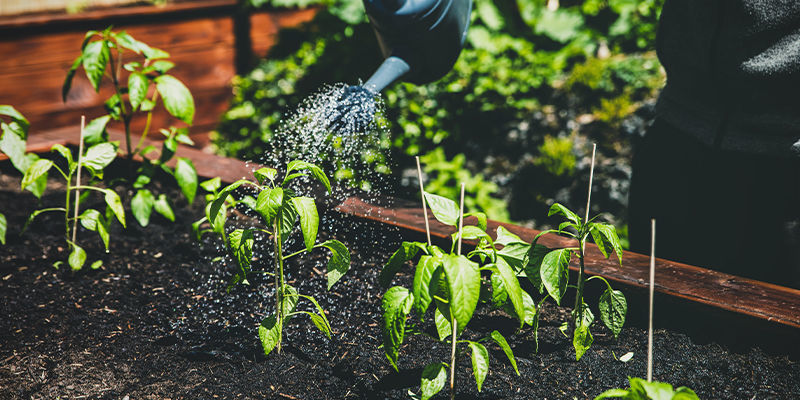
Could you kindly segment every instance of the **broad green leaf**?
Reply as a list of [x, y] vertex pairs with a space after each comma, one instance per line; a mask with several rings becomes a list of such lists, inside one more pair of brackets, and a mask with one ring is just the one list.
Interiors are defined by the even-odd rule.
[[103, 189], [105, 201], [108, 207], [123, 227], [126, 227], [126, 223], [124, 209], [122, 205], [121, 199], [117, 193], [110, 189]]
[[466, 219], [467, 217], [472, 216], [476, 217], [478, 224], [477, 226], [481, 229], [485, 231], [487, 230], [487, 215], [481, 212], [470, 212], [464, 214], [464, 218]]
[[616, 388], [607, 390], [594, 398], [594, 400], [601, 400], [611, 398], [615, 398], [626, 397], [630, 391], [622, 389]]
[[332, 253], [327, 265], [327, 289], [330, 290], [333, 285], [350, 269], [350, 255], [349, 251], [344, 244], [337, 240], [329, 240], [320, 244], [320, 245], [329, 249]]
[[214, 177], [214, 178], [204, 181], [200, 183], [200, 187], [201, 187], [208, 192], [212, 193], [218, 190], [221, 186], [221, 178], [219, 177]]
[[29, 166], [25, 172], [21, 184], [21, 188], [23, 189], [34, 183], [39, 178], [46, 175], [50, 168], [54, 165], [52, 161], [44, 159], [39, 159]]
[[554, 203], [551, 207], [548, 212], [548, 216], [551, 216], [555, 214], [559, 214], [563, 216], [576, 225], [580, 225], [580, 218], [573, 212], [566, 207], [558, 203]]
[[290, 175], [292, 171], [308, 170], [315, 178], [323, 184], [328, 192], [331, 193], [332, 191], [331, 185], [329, 180], [321, 168], [320, 168], [314, 164], [299, 160], [293, 160], [287, 164], [287, 170], [286, 177], [283, 182], [284, 184], [291, 180]]
[[606, 327], [611, 331], [615, 338], [617, 338], [624, 324], [627, 310], [627, 303], [624, 294], [620, 291], [607, 288], [600, 297], [598, 306], [600, 313], [600, 317]]
[[0, 244], [6, 245], [7, 221], [7, 220], [4, 214], [0, 213]]
[[585, 303], [582, 308], [583, 310], [583, 315], [577, 319], [577, 323], [573, 335], [573, 344], [576, 354], [576, 360], [580, 360], [580, 359], [590, 347], [593, 342], [593, 337], [590, 331], [590, 324], [594, 321], [594, 317], [588, 306]]
[[239, 266], [243, 269], [245, 269], [251, 265], [251, 261], [253, 256], [252, 249], [254, 241], [253, 231], [250, 229], [236, 229], [228, 235], [228, 245]]
[[71, 88], [71, 84], [74, 77], [76, 73], [78, 68], [82, 65], [83, 59], [83, 55], [81, 54], [76, 58], [68, 71], [62, 86], [62, 102], [66, 102], [66, 98]]
[[167, 52], [160, 49], [144, 45], [142, 48], [142, 52], [145, 57], [150, 60], [169, 58], [171, 56]]
[[[499, 272], [496, 272], [496, 267], [494, 272], [492, 273], [490, 278], [491, 282], [492, 289], [491, 293], [492, 301], [493, 306], [497, 308], [504, 308], [508, 303], [508, 293], [506, 292], [502, 277]], [[513, 305], [512, 307], [511, 314], [513, 314]]]
[[524, 323], [533, 326], [538, 312], [536, 305], [532, 298], [528, 293], [523, 290], [521, 293], [522, 294], [523, 304], [525, 309], [524, 314]]
[[674, 392], [673, 388], [670, 384], [661, 382], [647, 382], [646, 380], [638, 378], [629, 378], [632, 392], [643, 395], [643, 398], [647, 398], [653, 400], [672, 400]]
[[522, 290], [516, 275], [509, 265], [505, 262], [503, 258], [498, 258], [496, 264], [494, 264], [503, 282], [503, 286], [506, 293], [514, 308], [516, 317], [518, 318], [521, 328], [525, 320], [525, 308], [522, 296]]
[[30, 125], [29, 121], [17, 110], [13, 106], [9, 105], [0, 105], [0, 115], [11, 117], [11, 119], [22, 127], [23, 131], [27, 131]]
[[0, 152], [4, 153], [9, 158], [16, 169], [21, 172], [24, 173], [30, 165], [29, 164], [25, 154], [26, 150], [26, 144], [24, 132], [17, 127], [5, 123], [1, 123], [0, 126], [2, 130], [2, 137], [0, 137]]
[[544, 286], [549, 294], [556, 302], [559, 306], [567, 287], [569, 275], [568, 266], [571, 255], [571, 249], [558, 249], [549, 252], [543, 258], [540, 270], [540, 277]]
[[117, 155], [117, 150], [115, 145], [108, 142], [97, 144], [89, 148], [81, 160], [81, 164], [86, 167], [97, 173], [101, 171], [115, 159]]
[[423, 255], [417, 264], [415, 272], [412, 291], [414, 295], [414, 303], [413, 307], [418, 317], [422, 319], [432, 300], [429, 291], [429, 284], [434, 271], [438, 266], [438, 261], [435, 257], [427, 255]]
[[298, 217], [297, 211], [294, 207], [294, 205], [287, 196], [284, 196], [282, 205], [278, 212], [277, 219], [280, 233], [281, 241], [285, 242], [293, 230]]
[[[491, 237], [483, 230], [476, 226], [471, 225], [467, 225], [462, 227], [462, 232], [461, 232], [463, 240], [485, 240], [489, 243], [493, 242], [492, 241]], [[454, 241], [458, 239], [458, 230], [452, 234], [452, 236]]]
[[526, 264], [524, 269], [527, 277], [540, 294], [544, 293], [545, 288], [541, 279], [540, 269], [544, 256], [550, 252], [550, 249], [545, 246], [537, 244], [535, 244], [529, 249], [528, 259], [528, 263]]
[[149, 84], [147, 77], [143, 74], [139, 72], [132, 72], [129, 76], [128, 81], [129, 99], [134, 112], [135, 112], [146, 97]]
[[440, 362], [436, 363], [433, 363], [426, 365], [422, 372], [420, 385], [421, 393], [421, 400], [428, 400], [437, 394], [444, 386], [447, 379], [446, 364]]
[[103, 262], [102, 260], [95, 260], [90, 266], [90, 267], [92, 270], [96, 270], [100, 268], [102, 266]]
[[448, 255], [444, 256], [442, 265], [446, 278], [449, 290], [449, 307], [451, 312], [457, 323], [457, 329], [459, 333], [465, 329], [473, 314], [477, 305], [480, 293], [480, 283], [481, 279], [478, 265], [464, 256]]
[[517, 365], [513, 352], [511, 348], [506, 340], [498, 331], [494, 330], [490, 335], [493, 340], [499, 345], [509, 360], [517, 375], [519, 375], [519, 371]]
[[691, 389], [684, 386], [677, 388], [671, 400], [699, 400], [699, 396]]
[[210, 203], [208, 213], [208, 217], [209, 221], [215, 221], [218, 217], [219, 211], [223, 206], [226, 200], [231, 193], [241, 185], [249, 183], [249, 181], [243, 179], [233, 183], [229, 185], [219, 192], [215, 199]]
[[438, 308], [434, 312], [434, 320], [437, 331], [438, 336], [440, 341], [444, 341], [449, 338], [452, 332], [452, 328], [450, 323], [448, 319], [440, 312]]
[[166, 109], [173, 116], [190, 125], [192, 124], [195, 112], [195, 106], [193, 98], [190, 92], [182, 82], [176, 78], [170, 75], [160, 75], [154, 79], [158, 91], [161, 95]]
[[264, 167], [255, 171], [254, 174], [255, 177], [260, 184], [264, 184], [265, 180], [273, 181], [278, 171], [272, 168]]
[[191, 161], [188, 158], [178, 157], [175, 168], [175, 177], [179, 187], [186, 198], [189, 204], [193, 203], [197, 191], [198, 179], [196, 170]]
[[107, 223], [100, 212], [94, 209], [87, 209], [79, 217], [81, 225], [85, 228], [91, 231], [96, 231], [99, 235], [104, 244], [106, 250], [108, 250], [109, 240], [108, 228]]
[[259, 194], [256, 201], [256, 210], [264, 219], [266, 224], [271, 225], [280, 208], [283, 203], [283, 189], [279, 186], [274, 188], [262, 190]]
[[497, 255], [508, 263], [512, 267], [515, 272], [524, 270], [529, 263], [529, 259], [530, 245], [523, 242], [514, 242], [506, 244], [502, 249], [497, 251]]
[[456, 202], [447, 198], [426, 192], [424, 194], [427, 203], [437, 220], [447, 225], [454, 226], [458, 226], [459, 216], [459, 208]]
[[68, 257], [68, 263], [74, 272], [75, 271], [80, 270], [84, 264], [86, 260], [86, 254], [83, 248], [75, 244], [71, 244], [72, 250]]
[[326, 323], [325, 319], [319, 314], [309, 312], [307, 313], [315, 326], [324, 334], [329, 338], [331, 338], [331, 332], [330, 328]]
[[489, 357], [487, 349], [480, 343], [469, 341], [468, 343], [471, 350], [471, 355], [472, 367], [478, 391], [480, 392], [483, 383], [489, 371]]
[[139, 189], [131, 200], [131, 212], [141, 227], [145, 227], [148, 225], [151, 213], [155, 202], [155, 198], [151, 192], [147, 189]]
[[167, 73], [170, 69], [174, 68], [175, 64], [169, 61], [165, 60], [157, 60], [151, 64], [147, 69], [150, 70], [156, 71], [161, 74]]
[[281, 340], [281, 336], [282, 326], [279, 324], [275, 315], [271, 315], [263, 320], [258, 329], [258, 333], [265, 356], [268, 356], [270, 352], [274, 349]]
[[618, 235], [614, 226], [608, 224], [598, 223], [590, 223], [590, 232], [594, 241], [598, 248], [607, 259], [611, 251], [614, 251], [621, 266], [622, 252], [623, 252]]
[[501, 245], [506, 246], [512, 243], [517, 243], [528, 244], [516, 235], [509, 231], [503, 226], [498, 226], [496, 233], [496, 238], [494, 242]]
[[383, 328], [382, 333], [384, 349], [385, 354], [395, 370], [398, 370], [397, 362], [399, 349], [404, 339], [406, 320], [413, 303], [413, 295], [405, 288], [398, 286], [390, 288], [384, 295], [382, 300], [383, 320]]
[[[312, 320], [318, 328], [326, 334], [329, 339], [331, 336], [331, 329], [330, 324], [327, 318], [323, 309], [313, 296], [307, 296], [303, 295], [303, 297], [309, 300], [315, 307], [317, 311], [316, 315], [320, 318], [318, 319], [312, 316]], [[317, 324], [318, 321], [324, 325], [324, 329]]]
[[299, 295], [295, 288], [285, 283], [282, 290], [281, 307], [282, 315], [286, 316], [294, 311], [299, 300]]
[[307, 250], [310, 251], [312, 250], [316, 241], [317, 231], [318, 231], [319, 219], [316, 206], [313, 198], [307, 197], [292, 197], [291, 201], [299, 216], [301, 230]]
[[171, 206], [165, 194], [160, 194], [156, 200], [154, 204], [154, 210], [165, 218], [173, 222], [175, 221], [175, 216]]
[[82, 53], [82, 64], [86, 73], [86, 75], [96, 92], [99, 92], [99, 88], [110, 57], [110, 52], [107, 40], [99, 40], [87, 44]]
[[115, 38], [118, 45], [124, 48], [132, 51], [138, 54], [141, 54], [143, 48], [147, 47], [146, 44], [135, 39], [129, 34], [125, 31], [120, 31], [112, 34], [112, 36]]
[[414, 258], [420, 249], [425, 250], [423, 244], [416, 242], [403, 242], [400, 248], [394, 252], [380, 273], [378, 279], [382, 288], [386, 288], [389, 287], [394, 276], [398, 272], [405, 262]]
[[71, 152], [68, 148], [60, 144], [56, 144], [51, 147], [51, 151], [54, 151], [58, 153], [67, 161], [70, 171], [73, 171], [76, 166]]

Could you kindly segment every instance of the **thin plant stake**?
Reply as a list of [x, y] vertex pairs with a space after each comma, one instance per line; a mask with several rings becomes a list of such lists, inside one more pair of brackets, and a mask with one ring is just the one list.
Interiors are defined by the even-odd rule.
[[82, 158], [84, 141], [85, 119], [85, 115], [81, 115], [81, 123], [79, 143], [78, 161], [76, 177], [75, 202], [73, 227], [72, 238], [72, 242], [75, 243], [77, 236], [77, 230], [79, 210], [79, 206], [80, 190], [78, 189], [81, 185], [81, 180]]
[[[584, 284], [585, 240], [582, 240], [580, 244], [580, 266], [578, 280], [578, 286], [573, 310], [577, 310], [573, 319], [573, 323], [574, 329], [577, 329], [579, 320], [582, 321], [583, 309], [583, 302], [582, 300]], [[590, 209], [593, 178], [593, 174], [595, 163], [596, 143], [593, 144], [588, 190], [586, 210], [584, 224], [588, 223]]]
[[654, 285], [655, 263], [655, 229], [656, 223], [655, 219], [651, 219], [651, 246], [650, 269], [649, 292], [649, 311], [648, 334], [647, 375], [647, 381], [652, 382], [653, 367], [652, 363], [653, 357], [653, 325]]
[[591, 160], [590, 175], [589, 180], [586, 211], [585, 216], [584, 223], [588, 222], [590, 210], [590, 204], [592, 188], [593, 180], [593, 172], [595, 164], [596, 143], [593, 143], [592, 157]]
[[431, 246], [431, 241], [429, 223], [426, 202], [424, 194], [424, 190], [422, 174], [420, 163], [419, 156], [415, 156], [416, 161], [418, 173], [418, 177], [420, 190], [422, 202], [422, 206], [425, 223], [426, 233], [428, 246]]
[[[455, 400], [455, 375], [456, 353], [457, 320], [451, 315], [452, 338], [451, 341], [451, 355], [450, 378], [450, 396], [451, 400]], [[457, 254], [461, 255], [464, 206], [464, 200], [465, 184], [461, 182], [460, 191], [460, 203], [459, 220], [458, 231]]]

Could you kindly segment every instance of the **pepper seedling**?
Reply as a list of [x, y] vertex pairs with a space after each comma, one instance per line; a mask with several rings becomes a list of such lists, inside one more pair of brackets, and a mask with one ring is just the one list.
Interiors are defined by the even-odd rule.
[[[0, 118], [0, 152], [6, 155], [10, 160], [12, 164], [19, 172], [24, 174], [28, 167], [39, 158], [36, 154], [30, 153], [26, 153], [26, 143], [29, 125], [28, 120], [18, 111], [12, 105], [0, 105], [0, 116], [7, 117], [7, 122]], [[24, 189], [31, 191], [38, 198], [40, 198], [46, 185], [46, 177], [43, 177]], [[7, 225], [7, 221], [4, 215], [0, 212], [0, 244], [5, 244], [6, 240]]]
[[[481, 272], [490, 272], [496, 285], [491, 288], [502, 287], [505, 298], [497, 290], [493, 292], [499, 305], [510, 303], [511, 314], [520, 320], [520, 326], [525, 320], [526, 312], [522, 298], [522, 293], [517, 276], [502, 256], [498, 256], [490, 237], [486, 232], [486, 216], [481, 213], [470, 213], [463, 216], [476, 216], [479, 225], [462, 226], [460, 230], [462, 238], [480, 240], [479, 249], [464, 257], [456, 248], [456, 244], [460, 239], [457, 231], [453, 236], [453, 242], [449, 253], [434, 245], [417, 242], [403, 242], [401, 246], [390, 258], [379, 276], [381, 287], [388, 288], [395, 275], [407, 261], [412, 261], [420, 254], [415, 270], [412, 290], [399, 286], [390, 287], [385, 293], [382, 301], [383, 317], [382, 334], [384, 351], [393, 368], [398, 371], [399, 350], [406, 335], [408, 317], [413, 312], [421, 322], [432, 303], [437, 336], [431, 338], [444, 342], [449, 340], [455, 351], [456, 345], [466, 345], [470, 350], [474, 378], [479, 392], [489, 370], [489, 353], [483, 343], [491, 340], [497, 343], [506, 355], [515, 371], [519, 374], [513, 352], [505, 338], [497, 330], [477, 341], [457, 339], [465, 330], [474, 313], [481, 296], [482, 283]], [[453, 200], [422, 191], [436, 219], [449, 226], [458, 227], [462, 212]], [[424, 367], [421, 378], [421, 399], [427, 400], [443, 389], [447, 377], [447, 363], [435, 362]], [[454, 395], [453, 370], [457, 353], [453, 351], [451, 355], [451, 395]], [[410, 325], [408, 331], [430, 336], [423, 332], [416, 332], [416, 326]], [[473, 261], [469, 258], [477, 258], [480, 262]]]
[[621, 398], [625, 400], [699, 400], [698, 396], [691, 388], [681, 386], [675, 390], [671, 384], [660, 382], [649, 382], [641, 378], [629, 377], [630, 388], [626, 389], [617, 388], [608, 390], [595, 397], [594, 400], [599, 400], [615, 398]]
[[[329, 249], [332, 253], [327, 266], [327, 285], [328, 291], [348, 271], [350, 264], [350, 253], [341, 241], [331, 239], [321, 243], [316, 243], [319, 221], [315, 200], [310, 197], [298, 196], [287, 186], [295, 179], [309, 174], [323, 184], [330, 194], [331, 188], [328, 178], [320, 168], [308, 162], [296, 160], [288, 163], [283, 180], [277, 180], [277, 170], [270, 168], [260, 168], [254, 172], [255, 182], [245, 179], [237, 181], [218, 191], [213, 201], [208, 205], [207, 220], [212, 222], [212, 230], [224, 224], [225, 218], [221, 217], [233, 191], [242, 186], [254, 187], [258, 193], [256, 200], [243, 202], [257, 212], [267, 228], [235, 229], [227, 235], [226, 244], [240, 268], [234, 279], [234, 283], [248, 283], [247, 277], [251, 270], [255, 234], [259, 232], [272, 236], [275, 252], [275, 260], [273, 273], [276, 290], [274, 312], [264, 319], [257, 330], [265, 355], [270, 354], [275, 348], [280, 355], [283, 330], [290, 318], [302, 314], [307, 315], [318, 329], [327, 336], [331, 336], [330, 324], [324, 311], [314, 297], [298, 293], [296, 289], [285, 282], [284, 264], [287, 259], [323, 247]], [[303, 248], [288, 255], [284, 254], [284, 247], [298, 220], [304, 243]], [[305, 299], [312, 303], [316, 311], [296, 310], [299, 299]], [[206, 189], [215, 190], [217, 182], [209, 182]]]

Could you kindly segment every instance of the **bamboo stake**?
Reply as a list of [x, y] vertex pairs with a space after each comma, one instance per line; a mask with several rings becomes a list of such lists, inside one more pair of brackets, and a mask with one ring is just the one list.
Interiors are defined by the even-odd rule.
[[647, 377], [648, 382], [652, 382], [653, 366], [653, 332], [654, 288], [655, 260], [655, 236], [656, 232], [655, 229], [656, 223], [655, 219], [651, 219], [651, 246], [650, 269], [649, 292], [649, 311], [648, 334]]
[[584, 223], [588, 222], [590, 211], [590, 204], [592, 188], [593, 180], [593, 174], [595, 163], [596, 143], [593, 143], [593, 146], [591, 162], [589, 182], [588, 188], [587, 203], [585, 215]]
[[[583, 301], [582, 301], [584, 286], [585, 252], [586, 239], [582, 239], [580, 242], [580, 264], [578, 280], [578, 284], [575, 301], [573, 309], [575, 313], [573, 320], [574, 329], [577, 329], [579, 320], [582, 324], [583, 318]], [[591, 196], [593, 181], [593, 174], [595, 163], [596, 143], [593, 144], [588, 190], [587, 201], [584, 224], [588, 223], [590, 211]]]
[[431, 246], [431, 241], [429, 223], [426, 202], [424, 194], [424, 188], [423, 184], [422, 173], [420, 163], [419, 156], [415, 156], [416, 161], [418, 174], [418, 178], [421, 196], [423, 213], [425, 222], [427, 241], [428, 246]]
[[81, 173], [82, 167], [81, 163], [82, 159], [84, 142], [85, 120], [85, 115], [81, 115], [81, 120], [80, 137], [79, 144], [78, 161], [76, 177], [75, 202], [74, 211], [72, 239], [72, 243], [76, 243], [79, 208], [79, 204], [80, 190], [76, 188], [81, 186]]
[[[451, 400], [455, 400], [455, 375], [456, 353], [457, 320], [451, 315], [452, 338], [451, 341], [451, 355], [450, 378], [450, 395]], [[460, 191], [460, 206], [458, 232], [457, 254], [461, 255], [462, 240], [464, 200], [465, 184], [461, 182]]]

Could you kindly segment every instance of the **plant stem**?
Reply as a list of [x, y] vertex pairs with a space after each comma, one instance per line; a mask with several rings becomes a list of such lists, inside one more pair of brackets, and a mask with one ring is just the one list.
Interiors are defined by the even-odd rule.
[[122, 60], [122, 50], [117, 45], [119, 59], [115, 67], [115, 64], [113, 54], [109, 59], [112, 83], [119, 100], [121, 116], [125, 127], [126, 140], [127, 156], [129, 163], [129, 169], [131, 169], [130, 161], [132, 161], [133, 155], [131, 145], [131, 128], [130, 130], [131, 116], [127, 112], [123, 98], [119, 82], [119, 76], [121, 72]]
[[653, 365], [653, 324], [654, 302], [654, 286], [655, 264], [655, 245], [656, 223], [655, 219], [651, 219], [651, 246], [650, 269], [649, 292], [649, 312], [648, 335], [648, 347], [647, 370], [647, 381], [652, 383]]
[[[579, 239], [579, 256], [580, 266], [578, 280], [578, 284], [573, 312], [573, 332], [577, 328], [579, 319], [582, 325], [583, 307], [583, 295], [585, 280], [584, 276], [585, 252], [585, 248], [587, 232], [581, 232]], [[586, 211], [582, 231], [588, 229], [587, 225], [589, 219], [593, 178], [593, 172], [595, 163], [596, 143], [593, 143], [589, 182], [588, 189]]]
[[81, 178], [81, 172], [82, 168], [81, 161], [83, 152], [85, 123], [85, 115], [82, 115], [81, 120], [81, 126], [79, 144], [79, 150], [77, 160], [76, 186], [75, 193], [75, 205], [73, 226], [72, 241], [75, 244], [77, 236], [77, 228], [78, 222], [80, 194]]
[[[451, 400], [455, 400], [455, 378], [456, 356], [457, 322], [451, 311], [452, 342], [451, 347], [451, 357], [450, 380], [450, 395]], [[461, 256], [463, 223], [463, 216], [465, 184], [461, 182], [460, 189], [460, 207], [459, 218], [458, 233], [457, 254]]]
[[[147, 114], [145, 127], [144, 128], [139, 141], [137, 145], [134, 149], [134, 152], [138, 152], [141, 148], [149, 132], [150, 127], [152, 118], [152, 109]], [[156, 89], [153, 96], [152, 101], [155, 105], [159, 93]]]
[[277, 262], [275, 272], [276, 294], [276, 323], [279, 330], [277, 348], [278, 355], [281, 353], [282, 332], [283, 328], [282, 301], [284, 280], [283, 273], [283, 259], [281, 239], [280, 227], [277, 217], [276, 218], [274, 226], [275, 249]]
[[418, 178], [419, 183], [422, 202], [423, 213], [425, 222], [427, 241], [428, 246], [431, 246], [431, 241], [429, 223], [425, 198], [424, 193], [424, 188], [423, 184], [422, 173], [420, 163], [419, 156], [415, 156], [417, 166]]

